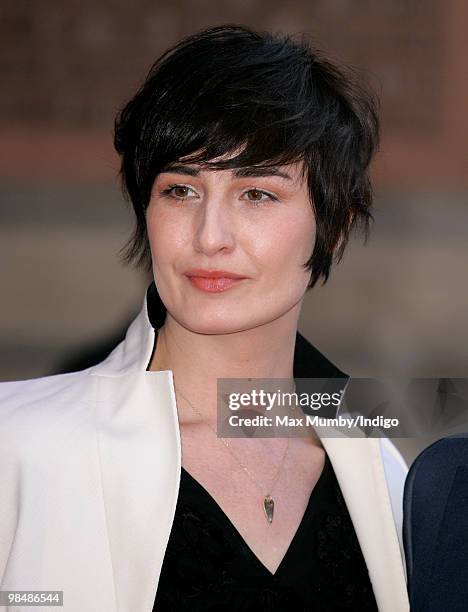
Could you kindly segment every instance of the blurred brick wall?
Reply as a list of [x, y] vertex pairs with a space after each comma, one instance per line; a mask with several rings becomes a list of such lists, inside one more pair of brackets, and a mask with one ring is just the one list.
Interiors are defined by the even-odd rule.
[[[275, 31], [304, 32], [332, 57], [357, 67], [381, 94], [385, 142], [377, 168], [382, 183], [397, 181], [465, 185], [468, 179], [462, 163], [468, 127], [464, 111], [467, 98], [467, 44], [464, 29], [467, 19], [467, 8], [464, 0], [388, 1], [383, 2], [342, 0], [285, 3], [274, 1], [232, 3], [224, 1], [215, 5], [211, 2], [126, 2], [96, 3], [89, 0], [60, 3], [49, 0], [36, 4], [9, 0], [4, 4], [0, 30], [2, 51], [0, 61], [5, 94], [0, 99], [0, 125], [6, 138], [13, 129], [12, 138], [26, 132], [26, 142], [18, 141], [16, 158], [9, 158], [2, 152], [2, 174], [35, 173], [34, 164], [27, 152], [21, 164], [18, 154], [26, 149], [38, 153], [43, 145], [44, 134], [30, 129], [44, 127], [52, 139], [78, 131], [76, 155], [80, 156], [80, 167], [74, 167], [75, 175], [108, 177], [111, 168], [80, 151], [88, 146], [84, 133], [91, 132], [89, 144], [112, 158], [110, 136], [114, 114], [141, 82], [155, 58], [177, 39], [200, 28], [230, 21]], [[63, 168], [68, 175], [67, 161], [61, 154], [61, 141], [55, 140], [55, 153], [42, 160], [41, 169], [54, 177]]]
[[1, 30], [2, 42], [2, 71], [10, 94], [1, 98], [0, 107], [2, 119], [7, 122], [40, 122], [52, 126], [110, 126], [117, 103], [136, 87], [145, 74], [152, 60], [179, 37], [206, 25], [230, 20], [243, 21], [264, 29], [308, 32], [320, 47], [324, 46], [333, 54], [367, 70], [381, 82], [384, 93], [385, 118], [392, 131], [424, 135], [441, 130], [442, 84], [447, 55], [448, 4], [430, 0], [423, 2], [393, 1], [333, 1], [299, 2], [286, 5], [282, 2], [246, 2], [238, 6], [225, 2], [216, 3], [216, 13], [212, 2], [131, 3], [125, 2], [98, 3], [87, 0], [63, 3], [45, 0], [39, 5], [15, 1], [4, 7]]

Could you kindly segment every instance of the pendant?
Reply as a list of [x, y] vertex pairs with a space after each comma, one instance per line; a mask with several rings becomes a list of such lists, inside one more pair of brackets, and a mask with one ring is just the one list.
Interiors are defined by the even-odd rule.
[[274, 506], [274, 502], [273, 498], [269, 495], [267, 495], [264, 499], [264, 500], [263, 504], [266, 517], [269, 523], [271, 523], [273, 519]]

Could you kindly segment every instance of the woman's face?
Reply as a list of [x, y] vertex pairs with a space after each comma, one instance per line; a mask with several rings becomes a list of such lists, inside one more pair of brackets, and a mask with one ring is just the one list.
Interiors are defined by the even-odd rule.
[[[156, 178], [147, 212], [147, 229], [151, 248], [154, 279], [161, 298], [171, 316], [186, 328], [198, 333], [214, 334], [242, 331], [269, 323], [283, 316], [297, 316], [311, 273], [301, 266], [311, 257], [315, 240], [315, 219], [308, 195], [306, 180], [300, 180], [301, 164], [278, 166], [273, 173], [270, 167], [261, 172], [254, 168], [256, 175], [245, 176], [249, 170], [201, 170], [195, 165], [178, 162], [165, 169]], [[189, 278], [185, 273], [195, 269], [230, 272], [245, 277], [236, 281]]]

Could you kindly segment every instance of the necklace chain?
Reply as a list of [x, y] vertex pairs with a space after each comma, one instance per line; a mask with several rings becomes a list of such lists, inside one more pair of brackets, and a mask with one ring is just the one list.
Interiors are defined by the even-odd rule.
[[[240, 466], [247, 474], [252, 481], [259, 489], [263, 491], [262, 487], [258, 483], [258, 482], [252, 475], [246, 466], [244, 466], [236, 456], [230, 446], [224, 438], [218, 436], [216, 430], [207, 422], [205, 418], [195, 407], [190, 401], [187, 397], [178, 390], [177, 392], [189, 405], [196, 414], [204, 420], [206, 425], [210, 428], [223, 443], [229, 451], [233, 457]], [[266, 497], [270, 498], [277, 480], [281, 472], [282, 467], [287, 453], [289, 449], [290, 441], [290, 437], [288, 437], [288, 442], [279, 468], [275, 478], [272, 484], [270, 489], [270, 493]]]

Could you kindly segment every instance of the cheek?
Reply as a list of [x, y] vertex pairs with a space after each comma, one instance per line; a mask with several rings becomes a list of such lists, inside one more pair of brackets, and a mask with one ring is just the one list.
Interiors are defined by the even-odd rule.
[[316, 228], [313, 213], [292, 217], [288, 216], [278, 221], [266, 231], [260, 232], [256, 240], [257, 252], [268, 267], [277, 270], [288, 270], [288, 274], [294, 274], [296, 271], [299, 277], [303, 274], [302, 264], [306, 262], [311, 256], [315, 242]]
[[312, 254], [315, 243], [316, 235], [316, 229], [315, 216], [312, 208], [308, 203], [307, 208], [299, 218], [299, 222], [290, 228], [290, 241], [297, 253], [297, 257], [302, 263], [308, 260]]
[[155, 206], [150, 205], [147, 210], [146, 221], [147, 232], [153, 258], [162, 261], [166, 259], [170, 260], [178, 252], [180, 245], [184, 243], [184, 235], [183, 228], [180, 222], [167, 212]]

